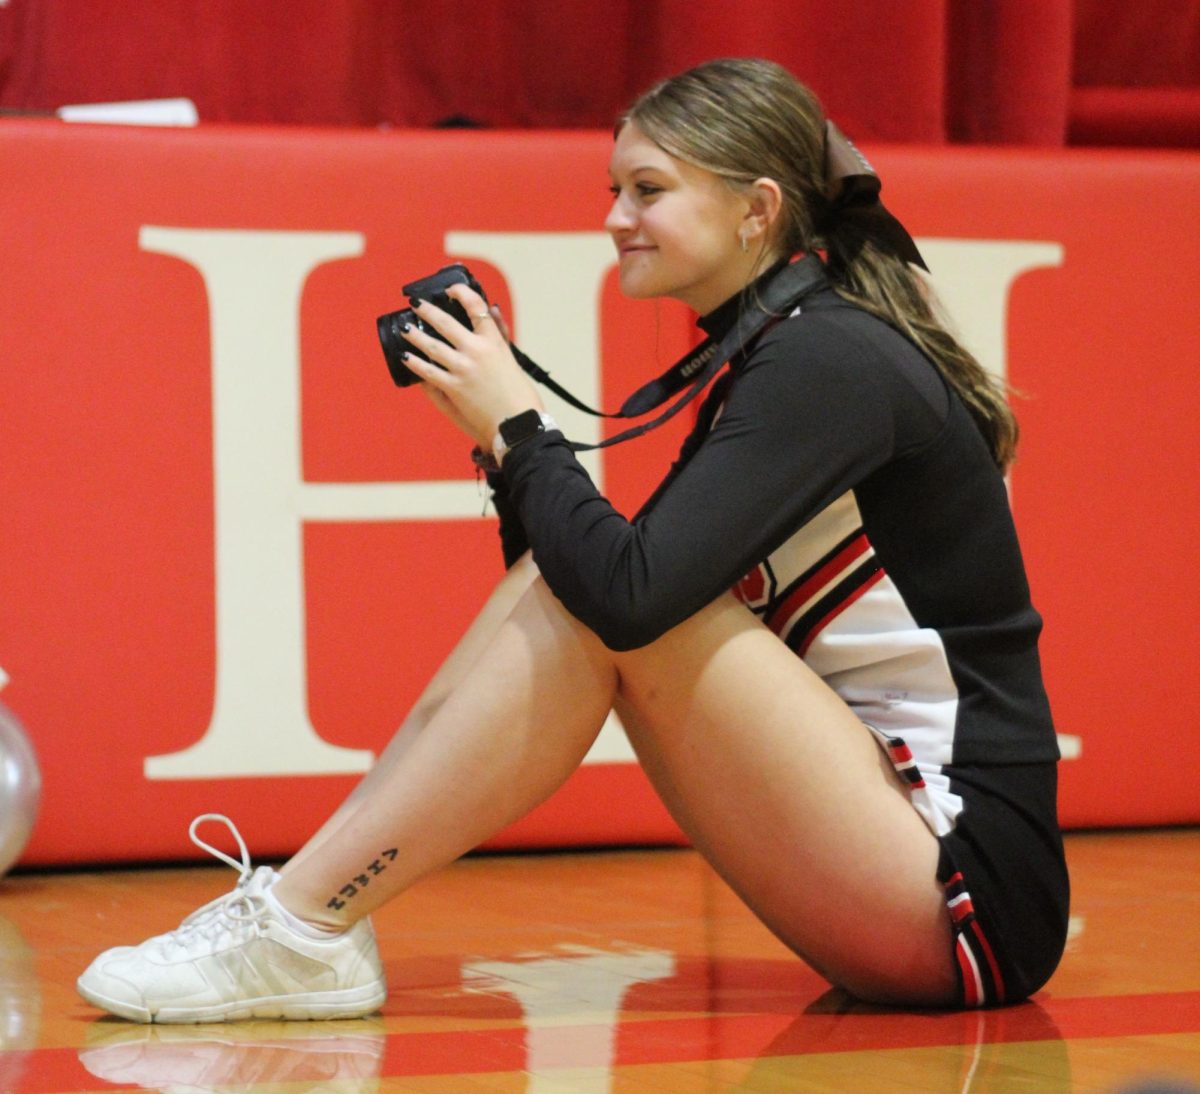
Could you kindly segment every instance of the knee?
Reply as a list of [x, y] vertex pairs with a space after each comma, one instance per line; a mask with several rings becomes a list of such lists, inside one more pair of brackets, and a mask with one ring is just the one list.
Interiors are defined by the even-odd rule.
[[793, 946], [797, 953], [833, 984], [863, 1002], [884, 1006], [950, 1008], [959, 1006], [960, 992], [953, 952], [953, 941], [947, 917], [944, 931], [939, 923], [932, 931], [914, 929], [911, 937], [882, 946], [874, 946], [862, 939], [852, 948], [833, 949], [818, 956]]
[[590, 661], [598, 665], [602, 663], [611, 666], [613, 654], [588, 627], [572, 615], [553, 592], [540, 574], [535, 574], [509, 617], [509, 622], [517, 627], [527, 641], [547, 654], [551, 651], [581, 653]]

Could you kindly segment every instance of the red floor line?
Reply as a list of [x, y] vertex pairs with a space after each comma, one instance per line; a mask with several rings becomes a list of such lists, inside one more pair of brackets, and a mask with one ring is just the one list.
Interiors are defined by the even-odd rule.
[[[548, 1035], [562, 1034], [554, 1059], [558, 1067], [595, 1067], [890, 1049], [1049, 1040], [1156, 1035], [1195, 1032], [1200, 1026], [1200, 991], [1140, 995], [1042, 999], [1036, 1002], [994, 1011], [958, 1013], [749, 1014], [637, 1020], [617, 1024], [613, 1057], [590, 1058], [604, 1048], [589, 1051], [585, 1045], [604, 1045], [606, 1039], [580, 1035], [594, 1030], [586, 1026], [558, 1027]], [[388, 1034], [380, 1077], [519, 1072], [529, 1067], [526, 1027], [517, 1026], [504, 1029]], [[70, 1047], [0, 1053], [0, 1074], [11, 1094], [48, 1094], [106, 1086], [81, 1065], [77, 1051]], [[254, 1049], [245, 1042], [230, 1051], [239, 1056]], [[111, 1089], [138, 1089], [134, 1084], [109, 1084]]]
[[63, 1094], [84, 1090], [128, 1090], [145, 1089], [137, 1084], [110, 1084], [96, 1078], [80, 1063], [77, 1050], [66, 1047], [0, 1052], [0, 1074], [3, 1078], [5, 1094]]
[[799, 1015], [793, 1018], [779, 1015], [745, 1015], [622, 1024], [617, 1031], [617, 1064], [773, 1056], [972, 1044], [981, 1039], [985, 1044], [1195, 1032], [1200, 1026], [1200, 992], [1051, 999], [991, 1011], [928, 1014], [909, 1012]]

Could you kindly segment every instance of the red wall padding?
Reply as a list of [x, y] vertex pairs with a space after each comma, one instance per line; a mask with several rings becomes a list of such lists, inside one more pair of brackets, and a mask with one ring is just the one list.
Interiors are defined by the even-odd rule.
[[[567, 385], [581, 361], [602, 406], [612, 406], [681, 353], [695, 332], [678, 304], [621, 298], [603, 222], [609, 133], [394, 133], [213, 127], [168, 131], [13, 120], [0, 126], [0, 192], [15, 215], [0, 216], [0, 438], [0, 667], [8, 676], [0, 701], [24, 722], [43, 766], [44, 802], [25, 861], [51, 863], [171, 858], [192, 852], [184, 833], [193, 814], [215, 810], [236, 817], [262, 854], [287, 854], [313, 831], [353, 785], [341, 749], [380, 751], [501, 571], [498, 544], [461, 437], [423, 398], [391, 386], [377, 344], [373, 317], [400, 304], [400, 284], [453, 258], [466, 259], [515, 325], [515, 338]], [[1010, 483], [1035, 601], [1047, 621], [1042, 649], [1052, 707], [1070, 757], [1061, 766], [1062, 817], [1070, 826], [1200, 822], [1200, 743], [1187, 702], [1197, 679], [1200, 587], [1191, 577], [1200, 512], [1196, 361], [1200, 358], [1200, 241], [1194, 227], [1200, 153], [869, 146], [894, 209], [917, 236], [940, 290], [977, 350], [1005, 369], [1021, 397], [1022, 446]], [[497, 840], [503, 847], [680, 839], [639, 769], [609, 754]], [[630, 513], [670, 465], [677, 422], [601, 456], [605, 492]], [[402, 492], [387, 512], [313, 511], [318, 500], [377, 483]], [[456, 488], [456, 510], [434, 514], [419, 489]], [[240, 509], [233, 500], [265, 467], [276, 476]], [[309, 766], [305, 728], [339, 752]], [[588, 420], [553, 401], [554, 413], [576, 438]], [[275, 611], [277, 578], [301, 607], [296, 617]], [[280, 674], [275, 652], [292, 648], [305, 675]], [[223, 738], [219, 763], [192, 751]]]

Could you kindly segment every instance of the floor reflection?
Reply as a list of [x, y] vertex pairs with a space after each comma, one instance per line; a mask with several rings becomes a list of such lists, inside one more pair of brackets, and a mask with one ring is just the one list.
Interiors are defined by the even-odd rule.
[[16, 1090], [18, 1079], [25, 1069], [25, 1053], [37, 1044], [41, 1013], [42, 1001], [34, 960], [34, 952], [18, 928], [6, 918], [0, 916], [0, 1090]]
[[255, 1084], [287, 1084], [288, 1093], [336, 1090], [366, 1094], [377, 1090], [385, 1046], [384, 1023], [376, 1018], [349, 1021], [307, 1022], [264, 1021], [205, 1025], [142, 1025], [105, 1017], [90, 1024], [86, 1046], [79, 1050], [79, 1060], [91, 1075], [113, 1084], [130, 1084], [171, 1094], [242, 1092]]
[[[594, 1094], [611, 1089], [615, 1075], [628, 1069], [665, 1064], [711, 1064], [710, 1088], [783, 1089], [810, 1087], [841, 1089], [848, 1071], [870, 1077], [869, 1088], [888, 1089], [899, 1073], [925, 1090], [964, 1092], [1011, 1088], [1028, 1079], [1031, 1060], [1041, 1091], [1068, 1091], [1073, 1086], [1068, 1052], [1052, 1016], [1036, 1002], [994, 1011], [950, 1012], [892, 1009], [866, 1005], [827, 985], [801, 962], [791, 960], [679, 957], [667, 951], [617, 944], [610, 950], [575, 946], [503, 960], [473, 960], [462, 965], [462, 993], [518, 1001], [524, 1027], [524, 1058], [515, 1058], [522, 1046], [509, 1042], [506, 1054], [493, 1057], [497, 1070], [524, 1071], [530, 1093], [563, 1088]], [[462, 1014], [460, 1007], [444, 995], [450, 1013]]]
[[1035, 1083], [1037, 1091], [1052, 1094], [1073, 1090], [1068, 1048], [1051, 1016], [1036, 1001], [998, 1010], [951, 1012], [897, 1010], [864, 1004], [836, 988], [821, 996], [759, 1052], [759, 1062], [746, 1076], [756, 1089], [760, 1079], [779, 1074], [785, 1060], [788, 1077], [799, 1085], [823, 1086], [846, 1074], [847, 1053], [867, 1053], [871, 1087], [884, 1088], [903, 1074], [911, 1079], [918, 1072], [923, 1090], [957, 1092], [1009, 1090]]
[[677, 956], [668, 950], [614, 942], [607, 948], [575, 945], [499, 958], [428, 959], [409, 970], [424, 976], [397, 984], [381, 1017], [351, 1022], [263, 1022], [200, 1026], [141, 1026], [110, 1018], [93, 1021], [78, 1059], [96, 1079], [177, 1094], [255, 1089], [285, 1083], [289, 1091], [340, 1090], [357, 1094], [378, 1090], [381, 1077], [505, 1074], [532, 1094], [569, 1089], [576, 1094], [603, 1094], [632, 1070], [684, 1064], [709, 1073], [705, 1089], [839, 1088], [848, 1073], [861, 1077], [864, 1089], [886, 1089], [900, 1076], [928, 1091], [965, 1092], [1008, 1089], [1035, 1074], [1039, 1091], [1070, 1091], [1073, 1082], [1067, 1048], [1051, 1015], [1036, 1002], [985, 1012], [941, 1012], [874, 1008], [826, 986], [799, 961]]
[[609, 1089], [615, 1055], [617, 1027], [625, 998], [633, 987], [674, 976], [675, 958], [670, 952], [632, 947], [608, 951], [587, 947], [560, 947], [553, 953], [527, 955], [508, 961], [471, 961], [462, 966], [463, 987], [468, 993], [509, 994], [521, 1005], [525, 1028], [527, 1094], [560, 1091], [565, 1071], [573, 1071], [570, 1089], [578, 1094], [601, 1094]]
[[[985, 1012], [908, 1011], [869, 1006], [824, 985], [805, 965], [787, 960], [679, 957], [669, 951], [616, 942], [606, 949], [576, 945], [500, 958], [425, 961], [423, 983], [409, 981], [392, 993], [383, 1017], [351, 1022], [263, 1022], [200, 1026], [141, 1026], [109, 1018], [92, 1022], [79, 1062], [97, 1079], [173, 1093], [230, 1091], [286, 1082], [288, 1091], [376, 1091], [380, 1077], [493, 1073], [522, 1074], [528, 1094], [562, 1090], [565, 1082], [574, 1094], [603, 1094], [623, 1068], [686, 1063], [712, 1066], [711, 1088], [724, 1090], [731, 1077], [743, 1089], [837, 1086], [850, 1069], [872, 1088], [885, 1089], [899, 1072], [929, 1091], [965, 1092], [1001, 1089], [1020, 1083], [1035, 1058], [1039, 1091], [1070, 1091], [1072, 1074], [1066, 1047], [1051, 1016], [1038, 1003]], [[457, 1029], [429, 1029], [438, 1012], [457, 1021]]]

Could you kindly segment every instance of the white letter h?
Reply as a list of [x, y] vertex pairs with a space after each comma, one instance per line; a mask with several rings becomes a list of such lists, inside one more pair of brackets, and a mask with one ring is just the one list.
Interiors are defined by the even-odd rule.
[[373, 753], [331, 745], [317, 735], [308, 716], [301, 516], [307, 487], [302, 481], [299, 427], [299, 304], [306, 277], [320, 263], [361, 255], [364, 239], [357, 233], [262, 232], [144, 227], [139, 238], [143, 250], [178, 257], [199, 269], [209, 291], [212, 324], [216, 601], [216, 678], [213, 717], [203, 738], [182, 751], [145, 758], [144, 773], [148, 779], [197, 778], [356, 772], [369, 768]]
[[[303, 521], [479, 519], [481, 498], [474, 477], [456, 481], [368, 483], [305, 483], [302, 476], [300, 421], [299, 338], [300, 299], [307, 276], [322, 263], [361, 255], [364, 243], [361, 233], [227, 230], [142, 226], [141, 249], [181, 259], [200, 271], [209, 293], [212, 352], [215, 524], [216, 679], [213, 715], [204, 736], [182, 751], [145, 758], [144, 775], [151, 780], [352, 773], [368, 769], [374, 753], [332, 745], [317, 734], [308, 713]], [[531, 302], [526, 328], [533, 350], [572, 362], [560, 375], [586, 397], [595, 398], [599, 372], [595, 298], [613, 251], [602, 233], [449, 234], [447, 244], [505, 265], [516, 297], [527, 282], [543, 283], [546, 257], [571, 274], [556, 280], [548, 297], [559, 313], [543, 316]], [[632, 758], [623, 736], [607, 727], [589, 760]], [[565, 427], [587, 440], [599, 430], [593, 421], [578, 422], [569, 409], [562, 417]], [[582, 345], [570, 354], [554, 341], [554, 331], [565, 329]]]

